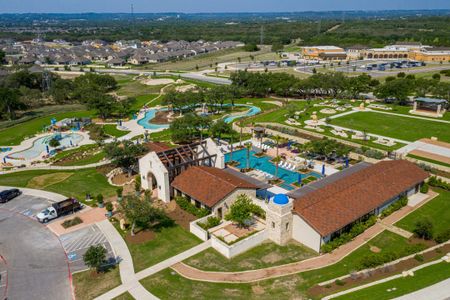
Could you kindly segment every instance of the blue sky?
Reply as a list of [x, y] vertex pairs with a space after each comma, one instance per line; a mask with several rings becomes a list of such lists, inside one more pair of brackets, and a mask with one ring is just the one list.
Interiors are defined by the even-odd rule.
[[332, 0], [229, 0], [0, 0], [0, 13], [46, 12], [130, 12], [130, 3], [134, 3], [135, 12], [278, 12], [340, 10], [379, 10], [402, 9], [450, 9], [450, 0]]

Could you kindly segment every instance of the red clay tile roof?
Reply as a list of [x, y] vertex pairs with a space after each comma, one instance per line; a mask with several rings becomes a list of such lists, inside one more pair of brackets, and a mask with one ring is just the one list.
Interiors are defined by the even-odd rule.
[[168, 145], [162, 142], [148, 142], [143, 145], [151, 152], [153, 151], [158, 152], [166, 151], [172, 148], [168, 146]]
[[192, 198], [211, 208], [236, 189], [258, 189], [255, 185], [220, 169], [212, 167], [198, 166], [193, 166], [184, 171], [174, 179], [171, 185], [176, 189], [188, 195]]
[[371, 212], [393, 198], [426, 179], [430, 175], [414, 164], [405, 160], [397, 160], [395, 161], [383, 161], [349, 175], [304, 196], [294, 200], [294, 206], [293, 211], [300, 216], [311, 226], [324, 237], [343, 228], [363, 216]]

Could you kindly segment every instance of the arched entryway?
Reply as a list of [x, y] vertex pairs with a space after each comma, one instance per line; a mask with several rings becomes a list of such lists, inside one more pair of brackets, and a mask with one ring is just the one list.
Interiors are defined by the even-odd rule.
[[148, 172], [147, 175], [148, 187], [152, 192], [152, 196], [157, 198], [158, 196], [158, 183], [156, 179], [156, 178], [152, 172]]

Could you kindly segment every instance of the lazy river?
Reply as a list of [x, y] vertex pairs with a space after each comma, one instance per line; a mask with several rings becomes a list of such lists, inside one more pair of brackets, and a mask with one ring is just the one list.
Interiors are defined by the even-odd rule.
[[[167, 111], [167, 108], [162, 108], [160, 109], [151, 109], [146, 112], [143, 118], [139, 119], [137, 123], [144, 128], [152, 130], [165, 129], [169, 128], [169, 124], [157, 124], [151, 123], [151, 120], [155, 118], [157, 111]], [[255, 106], [244, 104], [235, 104], [235, 106], [248, 107], [249, 109], [244, 112], [238, 113], [232, 115], [230, 114], [225, 115], [223, 118], [225, 122], [230, 123], [237, 119], [245, 117], [249, 117], [257, 114], [261, 112], [260, 108]], [[225, 104], [222, 106], [231, 106], [231, 104]]]

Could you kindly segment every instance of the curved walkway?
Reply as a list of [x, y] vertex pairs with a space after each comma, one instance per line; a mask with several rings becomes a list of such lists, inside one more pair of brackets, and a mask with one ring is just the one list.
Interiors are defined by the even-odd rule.
[[335, 250], [331, 253], [326, 254], [299, 262], [261, 269], [237, 272], [218, 272], [204, 271], [187, 265], [183, 263], [178, 263], [171, 268], [182, 276], [192, 280], [212, 282], [222, 282], [237, 283], [252, 282], [289, 275], [321, 268], [337, 263], [351, 253], [385, 230], [386, 224], [392, 225], [416, 209], [420, 207], [435, 197], [435, 193], [430, 192], [428, 198], [415, 207], [406, 206], [383, 219], [383, 225], [378, 222], [374, 225], [348, 243], [345, 244]]
[[13, 173], [25, 171], [36, 170], [76, 170], [93, 168], [106, 165], [111, 163], [111, 161], [110, 160], [106, 160], [101, 162], [85, 165], [75, 166], [33, 166], [22, 168], [13, 169], [8, 171], [0, 171], [0, 175], [8, 174]]

